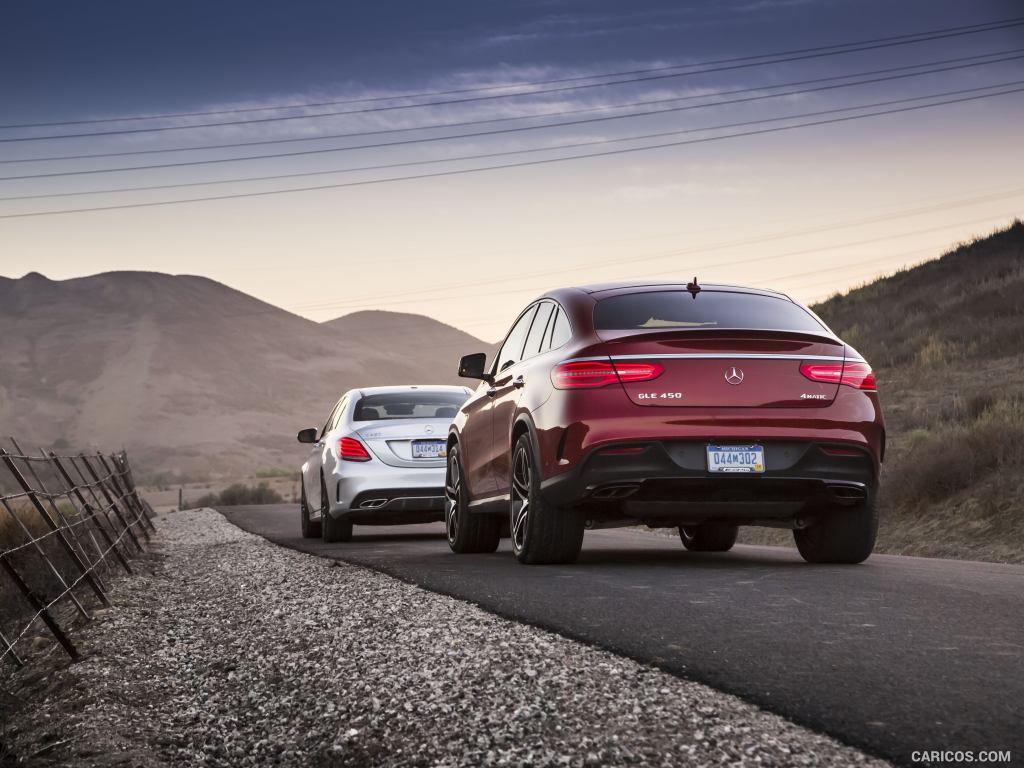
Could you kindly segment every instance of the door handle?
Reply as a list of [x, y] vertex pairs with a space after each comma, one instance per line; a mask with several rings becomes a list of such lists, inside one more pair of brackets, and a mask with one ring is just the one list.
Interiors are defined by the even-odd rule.
[[513, 381], [513, 386], [516, 388], [521, 388], [525, 386], [525, 381], [523, 375], [518, 375]]

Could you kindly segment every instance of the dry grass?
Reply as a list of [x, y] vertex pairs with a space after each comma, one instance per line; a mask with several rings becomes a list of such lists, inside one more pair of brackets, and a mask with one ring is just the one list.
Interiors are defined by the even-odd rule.
[[[33, 592], [45, 602], [54, 598], [63, 591], [63, 585], [35, 548], [30, 546], [6, 556]], [[27, 600], [7, 574], [3, 572], [0, 576], [0, 624], [8, 638], [17, 635], [34, 612]], [[39, 542], [40, 548], [66, 583], [73, 581], [80, 573], [55, 536], [51, 535]], [[31, 538], [12, 518], [6, 509], [0, 508], [0, 551], [5, 551], [29, 542]], [[32, 537], [40, 537], [48, 533], [50, 529], [35, 509], [28, 503], [12, 505], [12, 510], [21, 521]]]
[[[973, 243], [961, 245], [938, 260], [894, 275], [818, 305], [814, 309], [844, 338], [868, 358], [876, 369], [887, 424], [888, 448], [882, 478], [880, 531], [877, 552], [1024, 563], [1024, 334], [1024, 224], [1017, 222], [1007, 229]], [[746, 543], [792, 544], [789, 532], [752, 529], [740, 533]]]
[[233, 485], [257, 486], [265, 484], [286, 502], [298, 503], [300, 490], [297, 469], [286, 474], [282, 472], [274, 472], [273, 476], [268, 477], [261, 470], [247, 476], [238, 476], [217, 480], [209, 480], [177, 485], [158, 484], [139, 488], [140, 495], [145, 499], [159, 512], [173, 511], [178, 509], [178, 494], [180, 489], [182, 493], [182, 508], [196, 508], [205, 496], [219, 495]]
[[1024, 350], [1024, 226], [1019, 220], [1013, 225], [988, 237], [956, 247], [941, 258], [895, 274], [819, 304], [814, 308], [833, 329], [872, 361], [876, 368], [888, 369], [915, 363], [925, 366], [951, 366], [969, 360], [989, 360]]
[[194, 502], [194, 506], [199, 507], [279, 504], [284, 502], [284, 498], [264, 481], [254, 486], [249, 486], [239, 483], [233, 484], [219, 493], [206, 494]]

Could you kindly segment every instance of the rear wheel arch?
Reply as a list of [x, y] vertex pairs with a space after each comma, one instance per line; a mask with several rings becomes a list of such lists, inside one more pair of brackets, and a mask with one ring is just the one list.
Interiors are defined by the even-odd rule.
[[533, 453], [540, 467], [542, 460], [535, 426], [531, 418], [528, 413], [523, 412], [515, 419], [510, 436], [509, 449], [510, 453], [515, 450], [515, 447], [520, 437], [525, 434], [528, 435], [533, 449]]
[[514, 423], [510, 439], [510, 448], [514, 447], [520, 437], [524, 434], [531, 433], [531, 441], [533, 441], [532, 431], [524, 416], [520, 418]]

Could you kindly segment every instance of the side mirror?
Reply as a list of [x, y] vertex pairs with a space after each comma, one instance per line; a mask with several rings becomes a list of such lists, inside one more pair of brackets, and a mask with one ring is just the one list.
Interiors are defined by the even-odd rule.
[[301, 430], [297, 434], [297, 440], [301, 443], [313, 443], [317, 442], [318, 430], [315, 428], [309, 428]]
[[493, 379], [489, 374], [485, 372], [486, 360], [486, 353], [476, 353], [461, 357], [458, 373], [460, 377], [484, 380], [489, 382]]

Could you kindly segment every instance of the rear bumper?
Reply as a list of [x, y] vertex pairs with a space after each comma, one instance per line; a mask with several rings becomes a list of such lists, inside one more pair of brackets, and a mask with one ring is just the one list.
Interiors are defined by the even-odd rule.
[[[768, 520], [791, 520], [817, 507], [856, 503], [876, 493], [875, 463], [869, 452], [846, 445], [808, 441], [751, 440], [765, 447], [765, 473], [753, 474], [723, 474], [707, 472], [706, 441], [673, 441], [632, 442], [592, 449], [575, 469], [542, 481], [541, 488], [546, 501], [557, 506], [583, 506], [596, 519], [621, 517], [632, 518], [653, 524], [696, 523], [708, 520], [725, 520], [750, 523]], [[829, 455], [825, 450], [830, 447], [847, 449], [853, 455]], [[608, 453], [618, 447], [637, 449], [636, 453]]]
[[416, 489], [371, 489], [363, 491], [352, 500], [350, 509], [337, 512], [337, 517], [351, 519], [355, 524], [374, 525], [407, 524], [440, 521], [444, 519], [444, 488], [418, 488]]
[[328, 480], [328, 490], [331, 496], [330, 513], [335, 519], [348, 518], [358, 524], [397, 524], [429, 522], [443, 520], [445, 468], [397, 468], [372, 461], [363, 463], [348, 462]]

